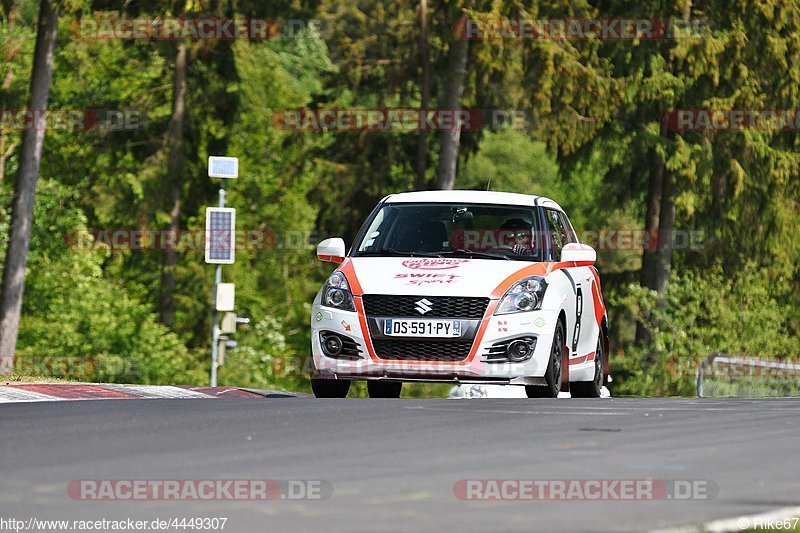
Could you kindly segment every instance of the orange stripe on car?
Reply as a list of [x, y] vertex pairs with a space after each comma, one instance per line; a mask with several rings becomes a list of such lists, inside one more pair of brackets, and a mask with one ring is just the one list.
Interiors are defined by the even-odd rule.
[[595, 279], [596, 284], [599, 292], [599, 299], [600, 303], [605, 310], [605, 305], [602, 297], [601, 286], [600, 278], [596, 268], [593, 267], [590, 269]]
[[591, 353], [581, 356], [574, 357], [569, 359], [569, 365], [579, 364], [590, 361], [593, 361], [595, 356], [595, 352], [591, 352]]
[[605, 306], [604, 306], [598, 291], [597, 284], [592, 284], [592, 293], [594, 304], [594, 308], [595, 318], [598, 325], [602, 323], [603, 316], [605, 315]]
[[527, 277], [534, 276], [544, 276], [549, 273], [548, 266], [555, 263], [536, 263], [536, 264], [525, 267], [517, 271], [509, 276], [498, 285], [491, 294], [491, 299], [499, 299], [517, 282]]
[[475, 337], [471, 351], [465, 363], [471, 362], [476, 356], [484, 336], [489, 323], [499, 303], [497, 300], [491, 300], [482, 320]]
[[361, 296], [359, 295], [354, 298], [358, 318], [362, 331], [362, 335], [364, 339], [368, 353], [371, 359], [376, 362], [381, 362], [382, 360], [378, 358], [373, 347], [371, 337], [366, 319], [365, 310]]
[[575, 262], [541, 262], [523, 268], [514, 273], [509, 276], [495, 288], [491, 295], [492, 299], [500, 298], [516, 283], [528, 277], [535, 276], [539, 276], [543, 277], [556, 270], [564, 268], [572, 268], [580, 265]]
[[593, 268], [590, 268], [596, 282], [592, 286], [592, 293], [594, 305], [595, 316], [597, 324], [600, 325], [606, 312], [606, 307], [602, 297], [600, 280], [597, 271]]
[[346, 257], [344, 261], [338, 269], [338, 270], [344, 274], [348, 281], [351, 291], [354, 296], [359, 296], [363, 294], [363, 290], [356, 275], [352, 260]]

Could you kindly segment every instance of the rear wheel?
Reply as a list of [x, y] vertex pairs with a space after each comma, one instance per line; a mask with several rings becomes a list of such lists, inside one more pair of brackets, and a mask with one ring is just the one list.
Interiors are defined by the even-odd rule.
[[571, 382], [570, 385], [571, 396], [577, 398], [600, 398], [604, 377], [604, 366], [603, 339], [601, 333], [598, 339], [594, 360], [595, 360], [595, 371], [593, 380], [589, 382]]
[[545, 374], [546, 385], [542, 386], [525, 386], [526, 393], [529, 398], [553, 398], [557, 397], [561, 389], [562, 383], [563, 356], [564, 348], [564, 329], [560, 319], [557, 324], [551, 348], [550, 357]]
[[402, 382], [398, 382], [378, 380], [368, 380], [367, 385], [368, 393], [370, 398], [399, 398], [402, 390]]
[[312, 379], [311, 382], [312, 390], [316, 398], [345, 398], [349, 390], [351, 381], [347, 380], [327, 379]]

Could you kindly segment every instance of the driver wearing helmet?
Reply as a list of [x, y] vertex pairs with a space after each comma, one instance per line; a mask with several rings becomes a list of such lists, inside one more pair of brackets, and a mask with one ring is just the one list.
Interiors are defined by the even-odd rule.
[[503, 223], [501, 227], [501, 234], [502, 242], [512, 250], [515, 255], [532, 255], [534, 246], [532, 232], [532, 227], [530, 223], [520, 218], [510, 218]]

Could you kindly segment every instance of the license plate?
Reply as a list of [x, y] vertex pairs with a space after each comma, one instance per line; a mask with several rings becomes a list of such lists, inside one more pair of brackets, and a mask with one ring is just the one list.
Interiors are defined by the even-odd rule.
[[418, 337], [432, 337], [445, 338], [460, 337], [461, 333], [461, 322], [457, 320], [390, 319], [386, 319], [383, 333], [387, 336]]

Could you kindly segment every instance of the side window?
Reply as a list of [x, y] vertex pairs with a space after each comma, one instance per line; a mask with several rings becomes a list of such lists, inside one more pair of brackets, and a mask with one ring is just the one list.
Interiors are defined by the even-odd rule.
[[380, 239], [385, 230], [384, 225], [384, 215], [387, 209], [381, 209], [378, 213], [365, 234], [361, 245], [358, 251], [363, 251], [368, 250], [374, 247], [376, 243], [376, 241]]
[[550, 209], [546, 209], [546, 215], [548, 226], [548, 232], [551, 248], [551, 260], [557, 261], [560, 260], [562, 247], [566, 242], [566, 232], [557, 211]]
[[558, 215], [561, 221], [561, 224], [564, 230], [565, 238], [567, 239], [563, 243], [579, 243], [577, 236], [568, 218], [563, 212], [559, 212]]

